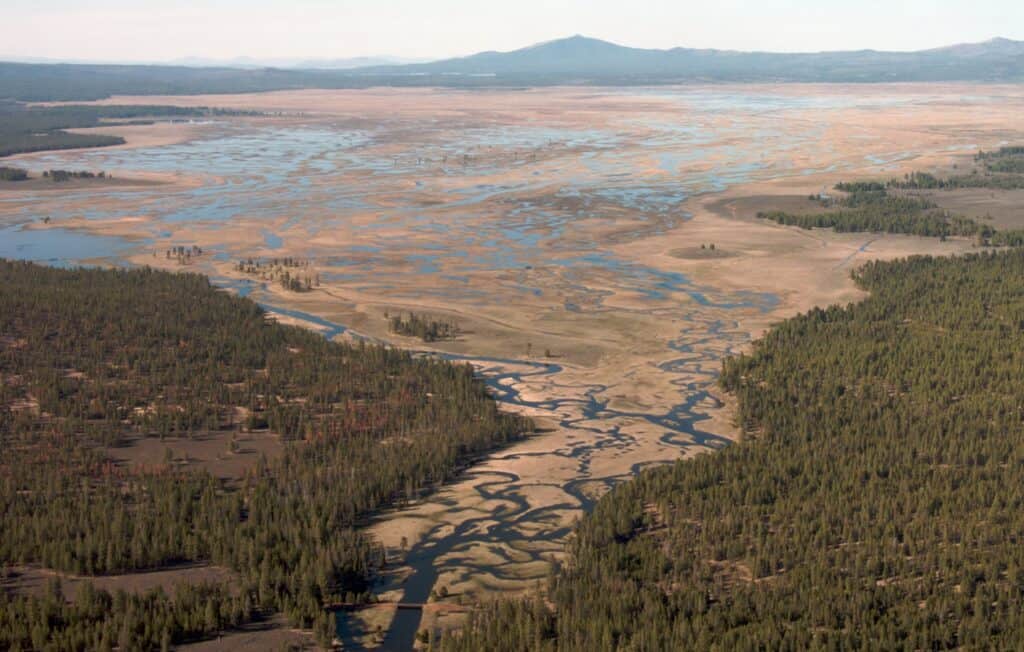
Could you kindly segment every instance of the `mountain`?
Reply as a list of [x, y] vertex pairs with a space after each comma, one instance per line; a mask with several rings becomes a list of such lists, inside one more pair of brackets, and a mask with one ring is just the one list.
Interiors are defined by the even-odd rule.
[[282, 67], [301, 69], [351, 69], [365, 67], [391, 65], [402, 65], [420, 63], [427, 60], [388, 56], [364, 56], [333, 59], [311, 59], [295, 60], [285, 63]]
[[998, 37], [979, 43], [961, 44], [937, 48], [926, 52], [938, 53], [943, 52], [952, 55], [963, 57], [1008, 56], [1019, 56], [1024, 55], [1024, 41], [1016, 41]]
[[261, 58], [246, 56], [241, 56], [228, 59], [219, 59], [191, 56], [165, 61], [140, 60], [124, 61], [77, 59], [72, 60], [56, 58], [25, 56], [6, 56], [0, 52], [0, 62], [63, 65], [102, 65], [119, 66], [124, 65], [211, 68], [230, 68], [247, 69], [272, 68], [295, 69], [350, 69], [362, 67], [413, 64], [431, 60], [390, 56], [363, 56], [343, 58]]
[[951, 81], [1024, 83], [1024, 42], [1000, 38], [978, 43], [956, 45], [913, 52], [887, 52], [871, 50], [806, 53], [777, 53], [681, 48], [663, 50], [627, 47], [585, 36], [574, 36], [507, 52], [484, 52], [470, 56], [425, 63], [373, 65], [344, 69], [352, 60], [314, 60], [267, 67], [258, 64], [212, 67], [0, 63], [0, 100], [44, 101], [97, 99], [116, 94], [180, 94], [252, 92], [304, 88], [361, 88], [375, 86], [414, 86], [477, 87], [569, 84], [630, 85], [717, 82], [836, 82], [853, 83]]
[[379, 66], [359, 69], [362, 74], [487, 76], [502, 80], [527, 79], [583, 83], [730, 81], [861, 82], [901, 81], [1024, 81], [1024, 42], [999, 38], [976, 44], [964, 44], [913, 52], [888, 52], [868, 50], [808, 53], [747, 52], [709, 49], [674, 48], [665, 50], [634, 48], [578, 35], [507, 52], [485, 52], [465, 57], [404, 66]]

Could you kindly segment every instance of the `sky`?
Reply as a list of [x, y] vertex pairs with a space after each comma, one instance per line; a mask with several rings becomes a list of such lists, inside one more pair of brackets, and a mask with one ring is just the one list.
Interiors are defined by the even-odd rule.
[[3, 0], [0, 16], [0, 57], [103, 61], [169, 61], [189, 57], [224, 59], [247, 57], [262, 59], [338, 58], [386, 55], [422, 59], [458, 56], [485, 50], [507, 50], [578, 33], [636, 47], [669, 48], [674, 46], [769, 51], [810, 51], [871, 48], [893, 50], [911, 50], [1002, 37], [1024, 40], [1024, 0], [282, 0]]

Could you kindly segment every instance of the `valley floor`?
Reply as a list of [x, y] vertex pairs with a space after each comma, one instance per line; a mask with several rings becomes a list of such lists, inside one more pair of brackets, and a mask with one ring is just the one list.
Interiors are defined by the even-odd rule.
[[[21, 168], [66, 167], [113, 170], [116, 176], [160, 179], [162, 185], [60, 192], [0, 189], [0, 228], [17, 229], [31, 248], [46, 249], [49, 237], [109, 237], [119, 249], [59, 254], [60, 261], [115, 262], [201, 272], [275, 310], [278, 318], [339, 337], [367, 338], [474, 362], [506, 409], [534, 416], [544, 432], [489, 457], [416, 506], [383, 514], [370, 527], [397, 562], [377, 590], [382, 600], [424, 603], [433, 600], [455, 603], [526, 590], [545, 578], [577, 519], [608, 488], [646, 467], [726, 446], [737, 437], [729, 400], [715, 390], [722, 357], [742, 350], [771, 324], [812, 307], [861, 298], [848, 273], [864, 261], [927, 253], [951, 255], [973, 250], [969, 240], [805, 231], [755, 219], [756, 211], [796, 207], [841, 179], [902, 176], [907, 171], [966, 165], [976, 150], [1020, 139], [1024, 92], [1019, 87], [901, 86], [770, 86], [631, 90], [578, 88], [481, 92], [411, 90], [305, 91], [239, 96], [113, 98], [114, 103], [146, 102], [274, 111], [274, 118], [239, 118], [157, 134], [114, 151], [16, 156]], [[455, 321], [462, 332], [454, 341], [426, 343], [389, 334], [385, 315], [412, 311]], [[285, 291], [277, 281], [238, 271], [236, 260], [287, 258], [303, 261], [293, 273], [318, 276], [309, 292]], [[1024, 225], [1019, 204], [955, 191], [935, 199], [978, 217], [991, 212], [1001, 224]], [[460, 610], [399, 613], [387, 644], [401, 648], [419, 628], [458, 622]], [[342, 634], [373, 647], [390, 627], [391, 611], [361, 611], [345, 621]], [[197, 246], [204, 252], [181, 262], [165, 252], [173, 246]]]

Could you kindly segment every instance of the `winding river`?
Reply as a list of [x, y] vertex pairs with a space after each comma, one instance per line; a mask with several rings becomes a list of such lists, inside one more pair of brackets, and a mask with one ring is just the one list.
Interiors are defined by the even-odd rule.
[[[610, 407], [607, 399], [600, 398], [609, 388], [600, 384], [564, 386], [562, 396], [557, 390], [562, 364], [524, 359], [493, 358], [422, 351], [422, 355], [434, 355], [450, 361], [472, 364], [492, 395], [506, 409], [559, 416], [558, 427], [577, 436], [569, 446], [534, 452], [518, 452], [515, 447], [492, 455], [503, 460], [555, 456], [575, 464], [575, 476], [559, 486], [571, 500], [563, 504], [534, 505], [521, 494], [517, 484], [523, 479], [513, 472], [489, 472], [471, 480], [478, 499], [502, 504], [500, 512], [460, 519], [453, 529], [442, 523], [425, 533], [405, 555], [404, 563], [412, 572], [402, 580], [402, 603], [427, 604], [438, 584], [441, 558], [450, 558], [471, 544], [508, 544], [522, 539], [524, 523], [542, 523], [556, 510], [590, 511], [596, 499], [595, 482], [607, 488], [643, 470], [650, 462], [632, 464], [625, 475], [595, 476], [590, 466], [593, 457], [609, 450], [627, 451], [636, 441], [621, 424], [641, 421], [661, 430], [660, 443], [676, 449], [717, 449], [729, 444], [729, 440], [700, 429], [701, 422], [707, 419], [707, 409], [720, 407], [718, 399], [709, 391], [716, 378], [721, 358], [748, 341], [736, 323], [718, 319], [702, 323], [703, 334], [695, 336], [693, 332], [669, 342], [667, 349], [676, 356], [657, 363], [664, 372], [679, 376], [673, 381], [680, 401], [665, 412], [627, 411]], [[393, 617], [379, 650], [411, 650], [422, 622], [421, 609], [399, 609]], [[346, 327], [314, 314], [259, 301], [264, 309], [312, 324], [328, 339], [351, 331]], [[531, 546], [549, 550], [562, 546], [571, 530], [569, 526], [548, 527], [531, 537]], [[362, 622], [347, 612], [336, 613], [339, 637], [352, 647], [356, 635], [364, 634]], [[750, 309], [769, 310], [777, 299], [771, 295], [758, 295], [756, 300], [748, 299], [717, 306], [726, 310]], [[246, 297], [261, 289], [260, 283], [214, 278], [215, 282]], [[542, 380], [549, 394], [539, 399], [525, 398], [521, 389]], [[532, 562], [547, 563], [543, 552], [532, 554]], [[448, 564], [472, 564], [472, 559], [448, 560]], [[700, 306], [714, 304], [701, 294]], [[529, 563], [519, 558], [518, 565]]]
[[[820, 94], [694, 89], [563, 89], [495, 94], [390, 95], [384, 116], [376, 92], [338, 92], [339, 102], [318, 112], [227, 121], [206, 126], [184, 141], [161, 146], [36, 154], [15, 159], [33, 172], [51, 168], [112, 170], [119, 179], [145, 173], [162, 182], [106, 188], [0, 193], [0, 256], [55, 264], [173, 265], [161, 255], [168, 247], [198, 245], [206, 252], [191, 268], [271, 311], [314, 328], [326, 337], [389, 338], [365, 327], [390, 307], [465, 314], [482, 331], [460, 348], [421, 353], [472, 364], [503, 408], [539, 418], [548, 432], [494, 453], [418, 504], [380, 515], [371, 525], [397, 567], [378, 586], [386, 600], [425, 605], [440, 585], [474, 599], [493, 592], [520, 590], [544, 579], [579, 517], [609, 488], [650, 466], [729, 444], [707, 424], [721, 406], [713, 391], [721, 359], [749, 343], [745, 321], [776, 309], [781, 299], [773, 294], [722, 290], [615, 247], [686, 232], [688, 199], [748, 182], [783, 179], [866, 164], [831, 150], [828, 130], [850, 122], [843, 112], [932, 101], [903, 95]], [[313, 261], [325, 288], [312, 299], [292, 298], [234, 270], [231, 261], [283, 256]], [[433, 626], [421, 609], [398, 609], [385, 628], [382, 649], [408, 650], [420, 628]], [[356, 612], [338, 614], [338, 634], [346, 643], [374, 646], [365, 618]], [[906, 153], [853, 128], [844, 138], [878, 140], [877, 161], [899, 161]], [[529, 353], [534, 340], [557, 348], [543, 358]]]

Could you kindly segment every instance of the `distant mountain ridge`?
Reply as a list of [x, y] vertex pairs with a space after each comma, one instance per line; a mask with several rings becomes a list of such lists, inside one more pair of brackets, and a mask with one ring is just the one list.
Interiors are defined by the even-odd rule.
[[198, 57], [189, 57], [169, 62], [169, 65], [180, 65], [190, 67], [239, 68], [248, 69], [268, 68], [341, 70], [375, 66], [402, 65], [425, 62], [425, 59], [415, 59], [383, 55], [385, 56], [365, 56], [334, 58], [274, 58], [240, 57], [229, 59], [213, 59]]
[[871, 50], [801, 53], [750, 52], [679, 47], [665, 50], [629, 47], [578, 35], [568, 38], [545, 42], [508, 52], [483, 52], [469, 56], [426, 63], [363, 68], [358, 71], [367, 74], [414, 74], [487, 75], [498, 77], [576, 78], [583, 83], [632, 77], [656, 82], [677, 81], [831, 81], [854, 82], [907, 81], [1011, 81], [1024, 80], [1024, 42], [1001, 38], [973, 44], [962, 44], [912, 52], [890, 52]]
[[483, 52], [469, 56], [422, 63], [376, 65], [345, 69], [351, 60], [309, 61], [302, 67], [211, 67], [0, 63], [0, 100], [44, 101], [97, 99], [116, 94], [181, 94], [253, 92], [307, 88], [361, 88], [379, 86], [508, 87], [558, 85], [645, 85], [702, 83], [751, 83], [816, 82], [821, 83], [942, 82], [950, 81], [1024, 83], [1024, 42], [1001, 38], [911, 52], [890, 52], [870, 50], [804, 53], [749, 52], [681, 47], [663, 50], [628, 47], [579, 35], [505, 52]]
[[243, 56], [221, 59], [204, 57], [190, 56], [169, 60], [152, 60], [122, 61], [82, 59], [78, 60], [44, 57], [20, 56], [6, 56], [0, 52], [0, 62], [28, 64], [116, 66], [163, 66], [174, 67], [251, 69], [270, 68], [293, 69], [350, 69], [362, 67], [421, 63], [434, 60], [425, 58], [409, 58], [385, 55], [332, 58], [270, 58]]

